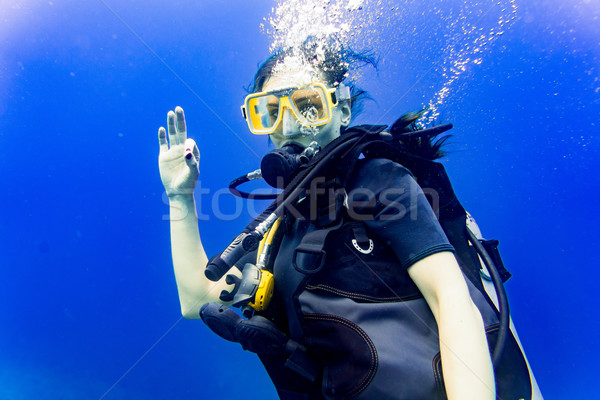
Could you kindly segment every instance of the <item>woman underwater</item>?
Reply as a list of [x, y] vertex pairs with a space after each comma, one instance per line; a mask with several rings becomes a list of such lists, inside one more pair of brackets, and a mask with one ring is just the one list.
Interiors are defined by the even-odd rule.
[[[496, 311], [484, 299], [476, 306], [474, 299], [482, 299], [482, 293], [464, 276], [456, 256], [456, 246], [448, 239], [412, 170], [388, 158], [370, 157], [357, 160], [345, 180], [338, 173], [347, 166], [329, 168], [321, 182], [335, 182], [336, 190], [343, 186], [344, 197], [330, 219], [323, 221], [315, 213], [333, 203], [322, 191], [307, 189], [294, 199], [293, 209], [280, 216], [273, 239], [271, 262], [264, 269], [274, 274], [274, 293], [269, 306], [244, 321], [220, 308], [208, 316], [207, 303], [231, 304], [233, 294], [245, 285], [246, 273], [256, 262], [256, 251], [237, 263], [227, 274], [207, 278], [206, 268], [209, 261], [200, 239], [193, 192], [199, 176], [199, 148], [187, 135], [183, 109], [168, 112], [168, 128], [159, 128], [159, 172], [170, 202], [172, 255], [182, 314], [187, 318], [203, 318], [211, 328], [226, 339], [241, 342], [243, 347], [259, 354], [282, 399], [494, 399], [501, 385], [504, 399], [531, 398], [532, 391], [525, 359], [505, 350], [515, 361], [506, 360], [502, 377], [494, 369], [485, 332], [498, 321]], [[368, 59], [342, 49], [317, 54], [315, 46], [306, 45], [299, 51], [278, 51], [260, 66], [243, 108], [251, 133], [268, 135], [275, 147], [297, 155], [309, 147], [325, 150], [336, 139], [352, 132], [377, 130], [375, 126], [348, 128], [363, 92], [345, 82], [351, 63]], [[311, 256], [297, 250], [316, 234], [321, 231], [322, 265], [308, 273]], [[407, 114], [391, 127], [412, 132], [418, 114]], [[442, 141], [424, 140], [431, 159], [439, 158]], [[225, 333], [216, 320], [224, 315], [234, 320], [232, 329]]]

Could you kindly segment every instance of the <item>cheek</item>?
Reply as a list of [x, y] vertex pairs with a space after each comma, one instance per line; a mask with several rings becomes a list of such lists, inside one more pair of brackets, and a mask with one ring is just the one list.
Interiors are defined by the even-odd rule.
[[270, 141], [276, 148], [280, 148], [281, 141], [278, 138], [274, 137], [270, 137]]
[[321, 133], [323, 136], [330, 137], [336, 137], [339, 135], [340, 129], [340, 125], [339, 120], [335, 118], [335, 115], [331, 122], [321, 128]]

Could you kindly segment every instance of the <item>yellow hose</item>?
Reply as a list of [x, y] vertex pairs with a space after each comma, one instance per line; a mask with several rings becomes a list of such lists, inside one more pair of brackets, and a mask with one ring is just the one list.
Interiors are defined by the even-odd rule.
[[271, 245], [276, 232], [279, 226], [281, 221], [279, 217], [269, 229], [266, 234], [260, 242], [257, 254], [257, 263], [263, 251], [265, 244], [270, 246]]

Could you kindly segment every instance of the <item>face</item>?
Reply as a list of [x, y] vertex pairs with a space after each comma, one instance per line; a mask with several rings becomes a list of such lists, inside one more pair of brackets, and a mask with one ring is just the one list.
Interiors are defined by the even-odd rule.
[[[316, 141], [322, 148], [340, 135], [341, 128], [349, 125], [351, 115], [348, 101], [338, 103], [331, 111], [332, 117], [330, 123], [316, 127], [309, 128], [303, 127], [292, 112], [286, 108], [284, 108], [281, 122], [276, 131], [270, 134], [270, 138], [274, 145], [278, 148], [290, 143], [296, 143], [306, 148], [312, 141]], [[280, 74], [268, 79], [262, 89], [262, 91], [270, 91], [302, 84], [302, 80], [298, 76], [298, 74]]]

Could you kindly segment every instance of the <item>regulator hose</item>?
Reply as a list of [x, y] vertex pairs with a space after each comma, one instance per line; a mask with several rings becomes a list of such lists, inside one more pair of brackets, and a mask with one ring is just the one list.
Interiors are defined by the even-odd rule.
[[358, 142], [366, 137], [361, 131], [356, 133], [336, 138], [326, 148], [322, 150], [308, 163], [306, 168], [300, 171], [293, 179], [283, 192], [279, 193], [276, 200], [256, 219], [249, 224], [244, 231], [235, 238], [223, 252], [210, 259], [205, 271], [205, 276], [212, 281], [217, 281], [246, 254], [256, 249], [265, 232], [292, 202], [296, 201], [299, 196], [311, 182], [330, 161], [334, 157], [340, 154], [344, 154]]
[[499, 327], [497, 340], [493, 352], [492, 356], [494, 368], [497, 368], [505, 347], [510, 320], [510, 311], [505, 289], [497, 269], [493, 261], [479, 240], [469, 228], [466, 228], [469, 240], [474, 247], [486, 266], [493, 282], [498, 300], [499, 308]]

